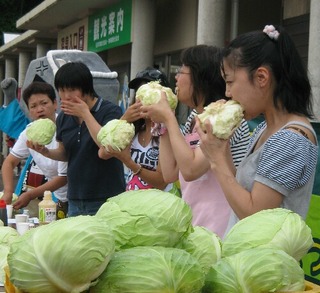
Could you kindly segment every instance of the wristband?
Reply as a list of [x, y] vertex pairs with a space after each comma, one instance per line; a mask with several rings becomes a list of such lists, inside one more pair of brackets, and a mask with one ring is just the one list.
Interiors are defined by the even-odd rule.
[[134, 172], [132, 169], [132, 173], [133, 175], [137, 175], [141, 172], [142, 168], [142, 167], [139, 163], [138, 166], [139, 164], [138, 170]]

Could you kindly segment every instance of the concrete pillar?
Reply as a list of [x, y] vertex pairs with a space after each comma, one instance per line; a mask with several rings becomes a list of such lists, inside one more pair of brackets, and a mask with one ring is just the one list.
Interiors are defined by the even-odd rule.
[[40, 58], [46, 56], [47, 53], [50, 49], [50, 45], [42, 43], [38, 43], [36, 47], [36, 58]]
[[320, 85], [319, 81], [320, 75], [320, 57], [319, 53], [320, 47], [320, 0], [311, 0], [310, 7], [310, 16], [309, 39], [308, 64], [308, 69], [312, 87], [313, 99], [314, 103], [314, 107], [313, 107], [316, 120], [320, 122]]
[[[12, 57], [9, 57], [5, 59], [5, 74], [4, 78], [8, 78], [11, 77], [16, 79], [17, 81], [17, 64], [16, 59]], [[5, 141], [4, 136], [5, 138], [5, 134], [3, 132], [2, 141], [2, 157], [5, 158], [8, 154], [8, 148]]]
[[152, 66], [153, 64], [154, 41], [155, 35], [155, 0], [136, 0], [133, 2], [132, 33], [132, 40], [131, 63], [131, 73], [130, 80], [134, 78], [138, 72], [142, 70], [148, 66]]
[[238, 27], [239, 9], [239, 0], [232, 0], [231, 7], [231, 25], [230, 36], [230, 40], [233, 40], [238, 34]]
[[18, 87], [21, 89], [23, 86], [27, 70], [29, 65], [31, 61], [32, 56], [30, 52], [20, 52], [19, 55], [19, 72], [18, 83]]
[[5, 78], [11, 77], [17, 79], [17, 64], [16, 59], [7, 57], [5, 60]]
[[223, 0], [199, 0], [198, 15], [197, 38], [197, 44], [204, 44], [217, 46], [221, 47], [225, 45], [225, 29], [226, 9], [227, 1]]

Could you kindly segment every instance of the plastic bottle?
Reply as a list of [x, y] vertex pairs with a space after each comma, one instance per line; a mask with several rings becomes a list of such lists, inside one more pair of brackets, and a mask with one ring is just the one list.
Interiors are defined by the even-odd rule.
[[33, 219], [29, 218], [29, 229], [34, 228], [35, 228], [35, 224]]
[[29, 210], [27, 209], [23, 209], [23, 214], [27, 215], [28, 217], [27, 223], [28, 222], [30, 217]]
[[52, 193], [49, 191], [45, 191], [43, 200], [39, 203], [39, 224], [46, 224], [51, 223], [51, 222], [56, 220], [56, 204], [52, 199]]
[[0, 220], [3, 222], [4, 226], [8, 226], [8, 220], [7, 216], [6, 203], [4, 200], [0, 200]]

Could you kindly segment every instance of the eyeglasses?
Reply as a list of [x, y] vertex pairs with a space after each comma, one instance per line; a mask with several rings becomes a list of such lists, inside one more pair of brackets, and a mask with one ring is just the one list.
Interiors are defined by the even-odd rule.
[[183, 72], [181, 67], [177, 68], [176, 69], [176, 75], [185, 74], [192, 74], [189, 72]]

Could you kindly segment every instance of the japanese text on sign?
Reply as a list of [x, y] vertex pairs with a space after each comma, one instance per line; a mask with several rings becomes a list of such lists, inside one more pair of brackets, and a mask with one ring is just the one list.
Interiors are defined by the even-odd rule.
[[122, 0], [119, 4], [109, 7], [105, 10], [94, 15], [89, 19], [89, 42], [88, 49], [92, 51], [101, 51], [110, 48], [119, 46], [131, 42], [131, 0]]

